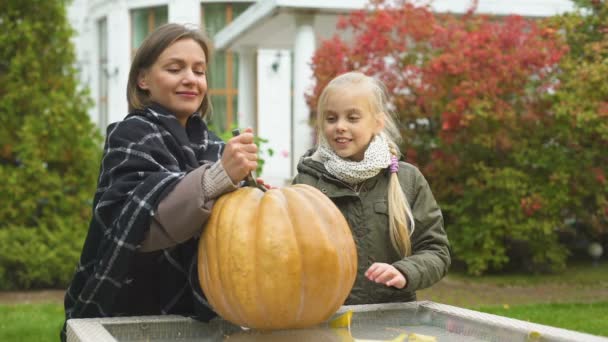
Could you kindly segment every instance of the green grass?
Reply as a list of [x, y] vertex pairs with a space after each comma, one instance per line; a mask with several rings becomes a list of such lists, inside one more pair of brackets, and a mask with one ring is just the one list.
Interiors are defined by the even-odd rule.
[[59, 332], [62, 326], [64, 318], [63, 306], [59, 304], [20, 304], [18, 305], [0, 305], [0, 341], [13, 341], [36, 342], [51, 341], [55, 342], [59, 340]]
[[571, 286], [575, 284], [582, 286], [598, 286], [598, 284], [608, 284], [608, 262], [599, 263], [596, 267], [589, 262], [577, 262], [568, 264], [567, 269], [560, 273], [531, 275], [526, 273], [513, 273], [487, 274], [479, 277], [467, 275], [462, 270], [450, 270], [449, 277], [458, 280], [487, 284], [506, 286], [522, 286], [537, 285], [545, 283], [564, 284]]
[[476, 308], [475, 310], [498, 315], [541, 324], [597, 335], [608, 336], [608, 302], [595, 302], [597, 303], [579, 304], [545, 304], [525, 305], [509, 307], [486, 307]]

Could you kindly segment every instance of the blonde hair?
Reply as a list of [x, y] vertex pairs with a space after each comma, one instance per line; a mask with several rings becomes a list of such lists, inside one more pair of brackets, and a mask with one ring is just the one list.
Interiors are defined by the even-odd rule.
[[[335, 90], [351, 88], [356, 85], [366, 86], [369, 91], [368, 99], [374, 115], [384, 115], [384, 125], [383, 132], [389, 141], [390, 153], [398, 158], [402, 156], [397, 145], [401, 142], [401, 136], [395, 121], [388, 106], [388, 100], [385, 85], [376, 79], [359, 72], [349, 72], [333, 78], [322, 91], [317, 104], [317, 143], [328, 146], [323, 133], [323, 127], [325, 119], [325, 110], [329, 94]], [[401, 256], [409, 256], [412, 252], [410, 234], [414, 229], [414, 220], [410, 206], [399, 182], [398, 173], [391, 173], [388, 192], [388, 205], [390, 236], [393, 247], [398, 251]]]
[[[156, 29], [146, 38], [138, 49], [131, 64], [127, 86], [127, 97], [129, 113], [136, 109], [143, 109], [150, 104], [149, 91], [142, 89], [138, 86], [138, 78], [141, 72], [151, 68], [162, 52], [175, 42], [184, 39], [192, 39], [200, 45], [204, 53], [206, 62], [209, 66], [210, 60], [210, 45], [204, 34], [199, 30], [187, 27], [181, 24], [169, 23], [161, 26]], [[197, 111], [203, 117], [209, 112], [211, 106], [208, 93], [205, 95], [201, 104]]]

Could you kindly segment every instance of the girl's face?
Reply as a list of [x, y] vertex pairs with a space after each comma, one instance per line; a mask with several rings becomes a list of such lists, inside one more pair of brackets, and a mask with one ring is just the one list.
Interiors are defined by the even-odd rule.
[[150, 100], [156, 102], [174, 113], [184, 127], [189, 116], [196, 112], [201, 105], [207, 90], [206, 72], [207, 68], [205, 54], [201, 46], [195, 41], [191, 39], [183, 39], [175, 42], [165, 49], [150, 68], [140, 73], [138, 80], [138, 87], [148, 91]]
[[359, 84], [347, 88], [335, 89], [330, 90], [326, 99], [326, 105], [323, 115], [324, 119], [323, 124], [323, 134], [333, 151], [342, 158], [357, 161], [363, 160], [364, 154], [369, 144], [375, 135], [382, 131], [384, 124], [384, 120], [383, 113], [376, 113], [373, 109], [369, 101], [370, 95], [370, 90]]

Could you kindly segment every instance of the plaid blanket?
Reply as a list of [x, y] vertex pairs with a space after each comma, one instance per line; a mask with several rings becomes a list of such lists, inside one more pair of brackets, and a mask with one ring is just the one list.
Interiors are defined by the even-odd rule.
[[[209, 130], [199, 115], [193, 115], [187, 122], [186, 129], [165, 109], [155, 104], [145, 110], [131, 113], [122, 121], [108, 126], [103, 158], [93, 205], [93, 215], [78, 266], [65, 296], [66, 321], [71, 318], [118, 316], [116, 299], [122, 287], [132, 281], [134, 276], [133, 261], [137, 253], [136, 248], [144, 238], [155, 209], [160, 201], [186, 173], [195, 169], [205, 162], [215, 162], [220, 158], [225, 144]], [[159, 305], [157, 314], [180, 314], [201, 319], [210, 319], [213, 315], [205, 301], [200, 288], [196, 271], [197, 239], [192, 239], [184, 243], [158, 252], [154, 259], [154, 280], [162, 284], [161, 291], [153, 301]], [[65, 323], [61, 337], [65, 340]], [[184, 300], [193, 304], [184, 307]]]

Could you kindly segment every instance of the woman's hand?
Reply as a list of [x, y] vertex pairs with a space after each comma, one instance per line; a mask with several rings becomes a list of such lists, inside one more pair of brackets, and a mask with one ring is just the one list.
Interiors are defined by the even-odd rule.
[[368, 269], [365, 273], [365, 275], [368, 279], [377, 283], [382, 283], [387, 286], [392, 286], [396, 288], [400, 289], [404, 288], [407, 282], [403, 274], [393, 266], [389, 264], [383, 263], [373, 263]]
[[227, 143], [222, 156], [221, 161], [223, 167], [233, 183], [236, 184], [245, 178], [247, 174], [257, 168], [257, 147], [254, 142], [253, 130], [251, 128], [247, 128], [239, 135], [231, 138]]

